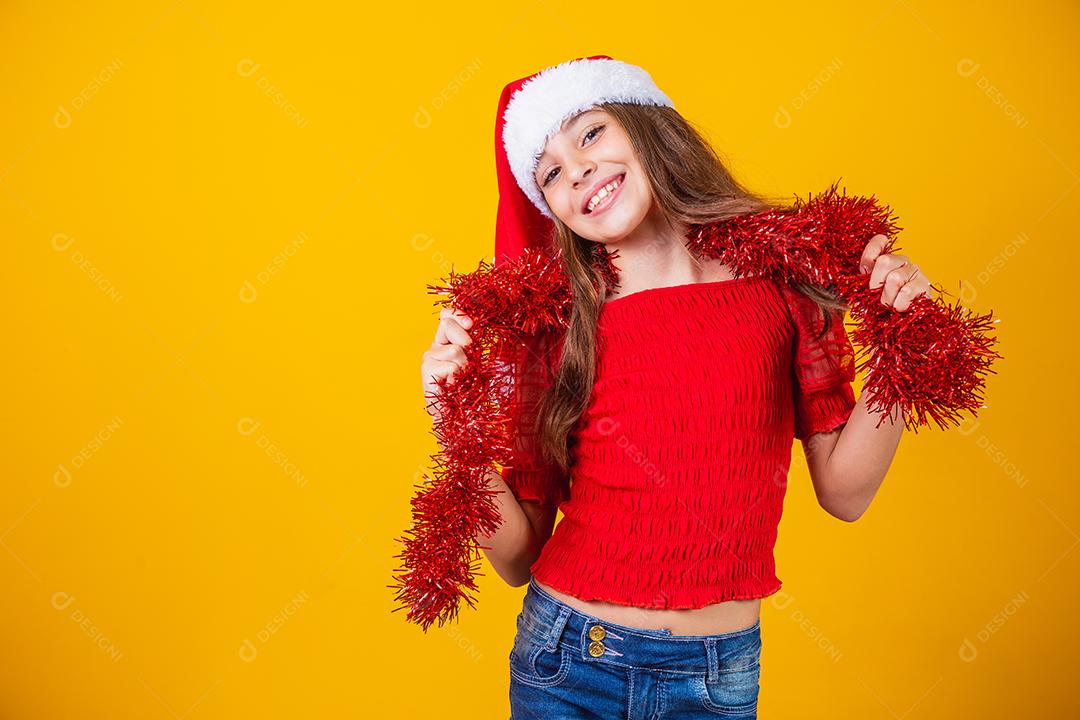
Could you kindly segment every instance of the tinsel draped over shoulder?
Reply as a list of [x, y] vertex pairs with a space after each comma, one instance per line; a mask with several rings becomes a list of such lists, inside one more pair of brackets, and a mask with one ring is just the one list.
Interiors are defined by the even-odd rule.
[[[437, 302], [471, 316], [473, 343], [466, 347], [467, 361], [450, 385], [441, 382], [437, 400], [441, 414], [433, 429], [442, 449], [433, 458], [434, 468], [412, 500], [413, 522], [402, 538], [402, 567], [395, 576], [396, 599], [422, 629], [455, 617], [462, 598], [472, 606], [475, 566], [482, 558], [475, 536], [491, 536], [501, 522], [488, 483], [489, 472], [521, 459], [529, 440], [519, 423], [537, 397], [537, 386], [525, 380], [529, 366], [550, 372], [551, 366], [529, 349], [536, 341], [561, 337], [569, 321], [572, 295], [559, 252], [526, 251], [521, 257], [495, 268], [484, 261], [473, 273], [451, 273], [446, 286], [428, 286], [445, 297]], [[881, 288], [871, 288], [857, 266], [867, 242], [878, 233], [889, 237], [883, 253], [896, 251], [895, 236], [900, 230], [889, 210], [875, 199], [838, 193], [835, 182], [827, 191], [804, 201], [798, 197], [792, 205], [688, 228], [687, 248], [701, 256], [719, 259], [736, 277], [763, 276], [789, 288], [805, 283], [832, 289], [847, 305], [854, 324], [849, 338], [862, 349], [873, 348], [873, 355], [861, 362], [868, 408], [883, 415], [899, 412], [908, 430], [935, 423], [942, 428], [957, 424], [963, 411], [975, 415], [982, 406], [983, 380], [995, 358], [992, 313], [978, 315], [959, 304], [948, 303], [939, 287], [934, 298], [919, 295], [903, 313], [880, 303]], [[807, 378], [836, 371], [829, 353], [805, 359]], [[796, 313], [794, 319], [809, 328], [815, 322]], [[852, 373], [850, 357], [838, 369]], [[812, 396], [815, 386], [811, 378], [807, 386]], [[811, 431], [804, 417], [801, 430]]]

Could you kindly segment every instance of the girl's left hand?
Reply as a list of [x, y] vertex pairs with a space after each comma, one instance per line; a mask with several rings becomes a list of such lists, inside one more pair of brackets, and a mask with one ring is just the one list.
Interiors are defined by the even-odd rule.
[[930, 281], [914, 263], [910, 263], [907, 255], [890, 253], [882, 255], [882, 250], [888, 239], [886, 235], [880, 234], [873, 237], [868, 243], [860, 259], [860, 272], [870, 274], [869, 287], [873, 288], [884, 285], [881, 297], [882, 304], [893, 307], [897, 311], [906, 311], [914, 298], [920, 295], [926, 295], [932, 298]]

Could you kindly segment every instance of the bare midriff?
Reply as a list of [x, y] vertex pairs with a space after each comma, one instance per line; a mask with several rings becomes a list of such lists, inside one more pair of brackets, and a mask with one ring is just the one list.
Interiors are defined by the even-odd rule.
[[536, 584], [544, 591], [567, 605], [584, 613], [618, 625], [653, 630], [670, 630], [673, 635], [711, 635], [737, 631], [751, 627], [759, 619], [761, 599], [723, 601], [700, 608], [671, 609], [644, 608], [593, 600], [585, 601], [552, 588], [534, 577]]

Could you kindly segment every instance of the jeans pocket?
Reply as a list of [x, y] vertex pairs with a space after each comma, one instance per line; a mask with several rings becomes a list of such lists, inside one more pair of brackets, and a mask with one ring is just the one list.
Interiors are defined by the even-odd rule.
[[756, 717], [760, 678], [760, 655], [761, 647], [760, 638], [754, 635], [749, 643], [737, 653], [720, 659], [718, 663], [718, 672], [714, 682], [709, 682], [706, 674], [694, 675], [694, 681], [699, 699], [706, 709], [717, 715], [739, 717]]
[[558, 645], [553, 650], [549, 650], [544, 639], [538, 636], [532, 636], [519, 630], [516, 636], [509, 658], [511, 676], [520, 682], [535, 687], [552, 687], [562, 682], [568, 675], [572, 661], [570, 651]]

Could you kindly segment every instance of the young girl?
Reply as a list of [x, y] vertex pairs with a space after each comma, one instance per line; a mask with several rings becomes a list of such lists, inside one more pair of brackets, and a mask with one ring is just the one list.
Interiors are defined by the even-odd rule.
[[[571, 60], [506, 85], [500, 103], [495, 139], [500, 191], [495, 260], [504, 261], [549, 241], [560, 247], [575, 302], [564, 338], [535, 338], [512, 363], [513, 380], [534, 431], [520, 434], [513, 464], [491, 477], [503, 523], [493, 537], [477, 539], [498, 574], [513, 586], [528, 585], [510, 658], [510, 699], [513, 718], [756, 718], [761, 654], [760, 604], [781, 587], [772, 558], [794, 438], [801, 439], [818, 501], [830, 515], [852, 522], [865, 511], [888, 469], [904, 427], [890, 415], [883, 424], [853, 392], [854, 356], [841, 322], [846, 308], [828, 288], [791, 287], [764, 277], [734, 277], [730, 269], [687, 250], [687, 227], [781, 205], [745, 190], [642, 69], [601, 55]], [[882, 287], [881, 302], [902, 312], [918, 294], [929, 294], [930, 282], [904, 255], [881, 254], [885, 235], [869, 239], [861, 262], [871, 287]], [[423, 355], [422, 375], [427, 398], [464, 363], [472, 320], [450, 308], [443, 310], [433, 344]], [[596, 243], [617, 252], [618, 286], [609, 288], [592, 260]]]

